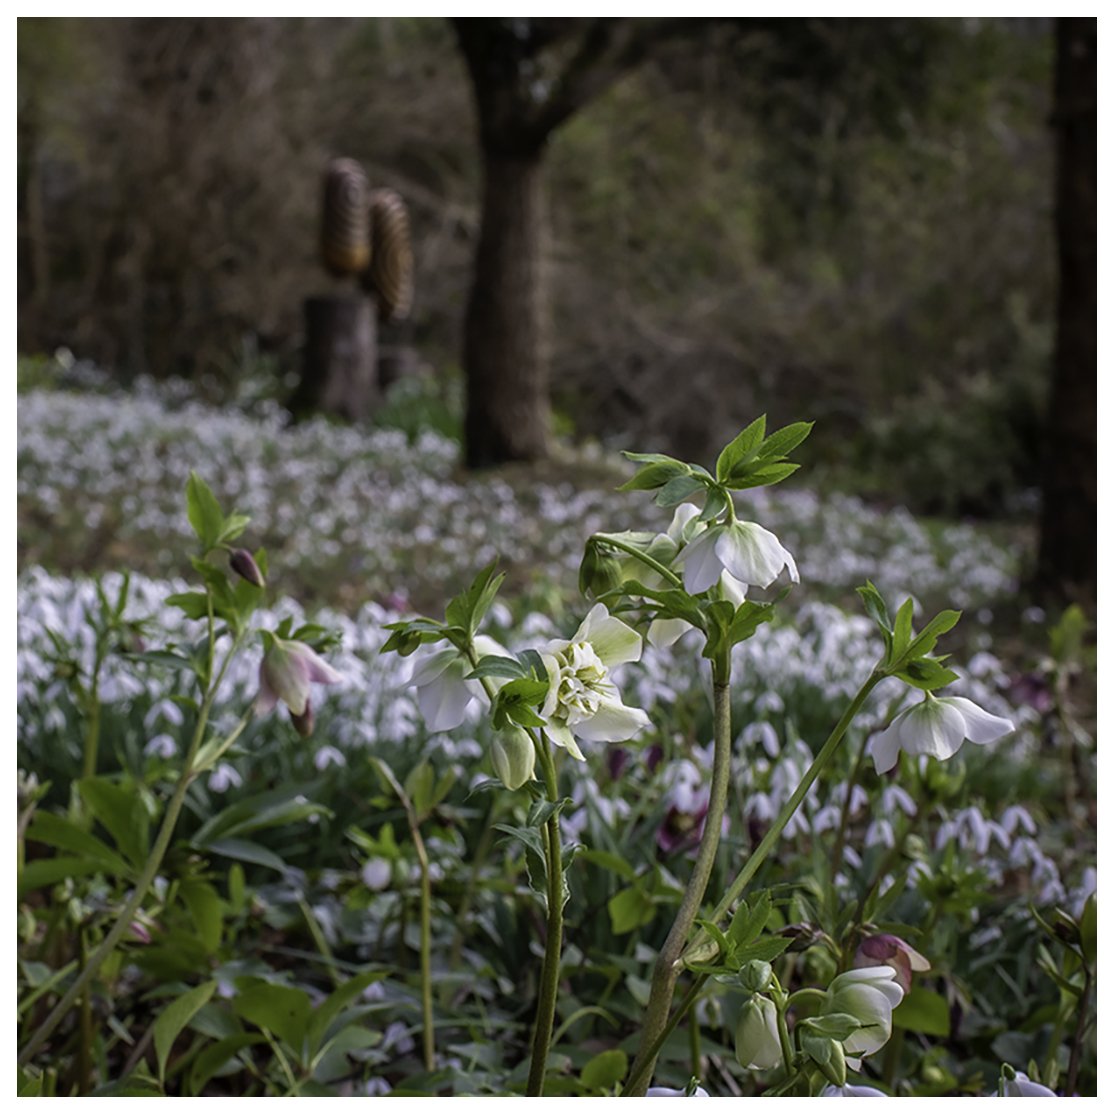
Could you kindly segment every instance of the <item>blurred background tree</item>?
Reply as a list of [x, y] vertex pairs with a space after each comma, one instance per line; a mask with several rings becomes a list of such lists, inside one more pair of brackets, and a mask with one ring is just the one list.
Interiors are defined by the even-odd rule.
[[[428, 20], [21, 20], [19, 24], [19, 349], [32, 354], [65, 345], [121, 376], [183, 374], [214, 394], [263, 369], [280, 382], [299, 363], [302, 300], [323, 284], [315, 259], [320, 171], [331, 155], [348, 155], [407, 199], [413, 220], [417, 267], [415, 317], [406, 339], [450, 398], [464, 363], [497, 359], [493, 328], [512, 314], [519, 340], [505, 348], [501, 374], [518, 374], [501, 401], [474, 376], [471, 408], [500, 407], [533, 445], [544, 445], [547, 405], [559, 431], [702, 457], [761, 409], [776, 423], [805, 415], [819, 419], [811, 465], [866, 494], [937, 514], [1032, 515], [1039, 486], [1056, 310], [1052, 20], [709, 20], [690, 35], [643, 20], [647, 39], [631, 39], [622, 21], [544, 21], [519, 40], [504, 22]], [[550, 298], [552, 325], [544, 330], [526, 284], [503, 277], [498, 305], [483, 297], [488, 170], [515, 144], [547, 159], [548, 236], [528, 221], [539, 283]], [[530, 139], [481, 102], [477, 81], [502, 53], [522, 69], [501, 96], [533, 121]], [[520, 455], [481, 429], [472, 410], [477, 463]], [[549, 393], [530, 367], [550, 367]]]

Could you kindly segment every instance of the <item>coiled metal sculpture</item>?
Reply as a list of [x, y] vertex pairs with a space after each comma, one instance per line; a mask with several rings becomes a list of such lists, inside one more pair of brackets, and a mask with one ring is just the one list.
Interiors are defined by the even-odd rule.
[[372, 235], [368, 182], [362, 167], [353, 159], [341, 158], [330, 161], [325, 175], [321, 238], [321, 255], [324, 266], [332, 274], [339, 277], [361, 274], [368, 268], [372, 251]]
[[376, 296], [380, 320], [385, 322], [401, 320], [409, 315], [413, 301], [414, 287], [414, 268], [407, 208], [400, 195], [393, 190], [384, 188], [372, 192], [369, 206], [372, 241], [374, 245], [369, 266], [360, 276], [361, 285]]

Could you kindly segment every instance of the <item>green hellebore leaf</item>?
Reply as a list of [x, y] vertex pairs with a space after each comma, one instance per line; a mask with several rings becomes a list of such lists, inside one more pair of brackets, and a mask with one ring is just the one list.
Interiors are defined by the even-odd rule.
[[186, 487], [187, 517], [201, 545], [202, 549], [206, 551], [213, 548], [217, 543], [225, 526], [225, 520], [219, 504], [210, 488], [196, 471], [191, 471]]
[[725, 446], [718, 457], [716, 467], [716, 479], [724, 483], [731, 473], [754, 458], [757, 454], [764, 437], [766, 424], [765, 414], [755, 420]]

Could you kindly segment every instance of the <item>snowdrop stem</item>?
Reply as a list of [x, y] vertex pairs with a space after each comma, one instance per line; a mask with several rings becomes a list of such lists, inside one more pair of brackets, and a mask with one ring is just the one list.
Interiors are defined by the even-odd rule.
[[419, 866], [420, 882], [420, 973], [423, 1030], [423, 1062], [427, 1073], [435, 1070], [435, 1054], [433, 1012], [431, 956], [431, 890], [428, 853], [420, 830], [420, 820], [409, 796], [388, 765], [380, 759], [374, 759], [375, 765], [382, 776], [391, 786], [403, 806]]
[[724, 651], [714, 663], [714, 759], [709, 801], [702, 837], [690, 878], [672, 927], [659, 953], [654, 969], [637, 1064], [638, 1072], [633, 1072], [624, 1094], [642, 1096], [650, 1084], [656, 1057], [651, 1051], [657, 1039], [667, 1029], [670, 1006], [680, 968], [679, 960], [701, 905], [716, 858], [730, 779], [731, 735], [730, 686], [730, 655]]
[[830, 863], [831, 875], [833, 879], [842, 867], [847, 828], [851, 810], [851, 803], [859, 772], [865, 757], [870, 733], [865, 732], [855, 760], [849, 773], [844, 795], [839, 822]]
[[[527, 1092], [527, 1096], [542, 1096], [546, 1067], [552, 1034], [559, 979], [563, 926], [564, 886], [559, 815], [555, 812], [547, 821], [545, 827], [545, 849], [547, 884], [547, 931], [540, 983]], [[556, 766], [548, 741], [543, 733], [537, 732], [537, 749], [549, 801], [559, 801]]]
[[[155, 842], [129, 899], [122, 909], [111, 929], [60, 1000], [29, 1040], [18, 1056], [18, 1065], [23, 1066], [39, 1050], [72, 1008], [127, 930], [145, 899], [166, 854], [188, 789], [195, 776], [194, 763], [203, 740], [216, 694], [228, 664], [238, 651], [242, 641], [239, 637], [230, 649], [215, 679], [210, 681], [198, 713], [197, 723], [182, 765], [182, 771], [168, 804]], [[234, 732], [237, 736], [251, 715], [250, 708]]]
[[873, 689], [886, 675], [877, 667], [855, 696], [796, 788], [761, 841], [731, 884], [710, 918], [714, 922], [720, 922], [734, 903], [740, 898], [812, 786], [830, 761], [855, 717]]
[[676, 588], [683, 588], [682, 579], [673, 571], [635, 546], [611, 537], [606, 538], [599, 535], [593, 535], [589, 542], [599, 542], [614, 549], [620, 550], [636, 558], [660, 575]]

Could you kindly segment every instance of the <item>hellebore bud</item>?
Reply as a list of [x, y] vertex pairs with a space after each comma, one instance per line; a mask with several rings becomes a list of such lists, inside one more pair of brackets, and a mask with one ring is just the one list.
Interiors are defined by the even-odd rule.
[[519, 727], [513, 726], [498, 733], [492, 745], [491, 754], [493, 766], [498, 777], [508, 789], [516, 790], [534, 776], [535, 751], [533, 743], [526, 731]]
[[740, 982], [745, 990], [754, 994], [766, 992], [770, 988], [772, 977], [772, 968], [768, 962], [759, 960], [751, 960], [740, 969], [739, 976]]
[[860, 944], [853, 961], [853, 968], [858, 969], [886, 965], [894, 969], [896, 981], [906, 995], [910, 993], [912, 982], [912, 973], [930, 971], [929, 961], [899, 937], [889, 934], [880, 934], [865, 938]]
[[307, 738], [312, 735], [314, 728], [314, 715], [311, 700], [307, 698], [304, 712], [299, 714], [290, 709], [290, 718], [299, 736], [303, 738]]
[[736, 1033], [736, 1054], [738, 1062], [743, 1068], [760, 1070], [774, 1068], [783, 1060], [777, 1025], [777, 1009], [772, 1001], [760, 995], [754, 995], [744, 1004], [737, 1022]]
[[230, 551], [229, 562], [232, 569], [242, 578], [254, 586], [261, 588], [265, 587], [265, 581], [259, 566], [251, 553], [245, 549], [239, 548]]

